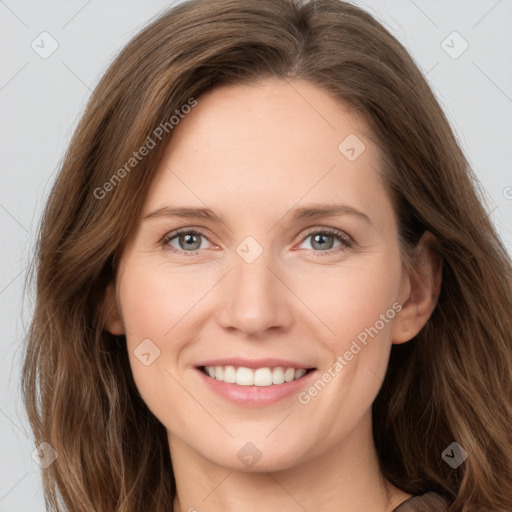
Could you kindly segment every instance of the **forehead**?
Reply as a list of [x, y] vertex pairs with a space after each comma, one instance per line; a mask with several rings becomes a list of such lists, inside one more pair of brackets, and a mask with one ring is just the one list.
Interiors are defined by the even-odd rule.
[[198, 104], [174, 129], [146, 202], [145, 212], [167, 205], [209, 207], [220, 213], [230, 208], [234, 212], [273, 218], [296, 205], [304, 203], [347, 203], [375, 217], [376, 221], [390, 211], [390, 203], [379, 175], [379, 153], [364, 122], [352, 112], [349, 106], [333, 98], [319, 86], [303, 80], [266, 79], [251, 85], [233, 85], [217, 88], [198, 98]]

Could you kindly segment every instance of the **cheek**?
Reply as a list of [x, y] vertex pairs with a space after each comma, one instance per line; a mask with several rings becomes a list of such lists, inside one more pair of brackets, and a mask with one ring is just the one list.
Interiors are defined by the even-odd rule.
[[145, 338], [153, 338], [161, 344], [167, 344], [173, 337], [173, 331], [179, 323], [195, 305], [208, 288], [208, 284], [195, 273], [182, 269], [171, 269], [163, 264], [145, 263], [143, 258], [132, 261], [127, 261], [125, 274], [118, 291], [121, 301], [124, 322], [129, 344], [133, 346]]
[[175, 335], [175, 327], [190, 308], [185, 293], [190, 293], [180, 280], [178, 275], [172, 276], [165, 275], [165, 269], [160, 266], [145, 264], [143, 260], [137, 262], [127, 259], [118, 290], [126, 336], [127, 347], [133, 378], [142, 397], [148, 406], [154, 413], [159, 404], [173, 396], [170, 392], [174, 381], [168, 372], [175, 368], [180, 349], [179, 340]]
[[387, 321], [382, 327], [381, 315], [386, 315], [386, 320], [395, 317], [395, 310], [391, 309], [397, 299], [400, 285], [401, 268], [398, 254], [395, 260], [391, 254], [387, 256], [382, 252], [370, 257], [355, 259], [337, 267], [323, 268], [311, 273], [307, 280], [295, 276], [297, 295], [302, 297], [324, 326], [325, 340], [332, 340], [333, 348], [342, 348], [348, 342], [378, 322], [378, 329], [386, 331], [392, 323]]
[[340, 436], [340, 429], [350, 430], [371, 405], [381, 386], [386, 371], [391, 343], [391, 331], [394, 319], [400, 307], [397, 301], [401, 272], [400, 260], [383, 254], [366, 259], [361, 267], [354, 264], [350, 270], [345, 269], [324, 277], [318, 276], [317, 283], [322, 284], [325, 293], [316, 295], [316, 306], [320, 317], [336, 333], [324, 338], [322, 344], [331, 354], [321, 371], [319, 379], [326, 383], [315, 384], [301, 395], [301, 404], [306, 404], [305, 410], [312, 411], [319, 422], [332, 423], [331, 437], [326, 436], [326, 444]]
[[190, 320], [198, 310], [196, 307], [201, 299], [216, 283], [218, 276], [206, 270], [202, 272], [193, 271], [191, 267], [172, 267], [163, 263], [154, 263], [154, 259], [135, 254], [126, 256], [120, 274], [119, 287], [117, 292], [120, 299], [132, 374], [139, 392], [151, 411], [158, 417], [163, 405], [182, 407], [186, 399], [181, 388], [173, 378], [175, 370], [181, 367], [180, 358], [185, 354], [191, 336], [187, 336], [190, 326]]

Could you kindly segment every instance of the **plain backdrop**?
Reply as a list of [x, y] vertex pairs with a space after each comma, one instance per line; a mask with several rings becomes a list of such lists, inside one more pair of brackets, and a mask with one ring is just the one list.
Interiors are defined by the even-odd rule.
[[[27, 264], [34, 249], [36, 231], [45, 199], [74, 129], [92, 90], [116, 54], [146, 23], [172, 3], [164, 0], [131, 1], [127, 0], [45, 0], [0, 0], [0, 169], [0, 222], [1, 230], [0, 293], [1, 334], [0, 345], [0, 512], [39, 512], [44, 510], [40, 468], [31, 455], [35, 447], [21, 402], [19, 380], [22, 344], [31, 311], [32, 299], [22, 297]], [[487, 209], [510, 253], [512, 246], [512, 0], [366, 0], [351, 2], [366, 8], [404, 44], [428, 79], [485, 191]]]

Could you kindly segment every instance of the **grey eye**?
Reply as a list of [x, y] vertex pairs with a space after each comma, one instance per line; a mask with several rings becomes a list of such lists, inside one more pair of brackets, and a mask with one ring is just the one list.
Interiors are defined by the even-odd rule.
[[[202, 239], [206, 238], [200, 233], [193, 231], [185, 231], [175, 235], [169, 239], [167, 243], [177, 250], [186, 251], [184, 252], [195, 251], [205, 247], [201, 246]], [[177, 241], [177, 246], [172, 243]]]
[[[302, 243], [309, 239], [313, 240], [310, 242], [311, 249], [320, 251], [329, 250], [337, 247], [341, 244], [340, 237], [334, 234], [323, 232], [316, 232], [307, 236]], [[334, 245], [337, 239], [338, 241], [338, 246]]]

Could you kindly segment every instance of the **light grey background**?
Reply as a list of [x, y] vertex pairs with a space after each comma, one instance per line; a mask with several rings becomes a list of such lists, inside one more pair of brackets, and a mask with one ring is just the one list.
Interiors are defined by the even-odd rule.
[[[56, 0], [41, 2], [22, 0], [0, 0], [0, 169], [0, 215], [1, 237], [0, 309], [2, 330], [0, 345], [0, 512], [38, 512], [44, 510], [39, 465], [30, 457], [34, 447], [21, 403], [19, 390], [20, 348], [33, 303], [29, 299], [22, 310], [22, 293], [27, 262], [34, 249], [35, 233], [44, 201], [70, 138], [91, 91], [115, 55], [137, 31], [171, 2], [162, 0], [140, 1]], [[512, 255], [512, 0], [383, 0], [352, 1], [364, 7], [385, 24], [408, 49], [427, 78], [449, 118], [456, 134], [485, 191], [488, 211]], [[39, 35], [46, 30], [58, 44], [57, 50], [45, 59], [30, 47], [32, 43], [42, 52], [51, 49], [51, 38]], [[465, 40], [469, 45], [466, 51], [454, 58], [464, 48]]]

